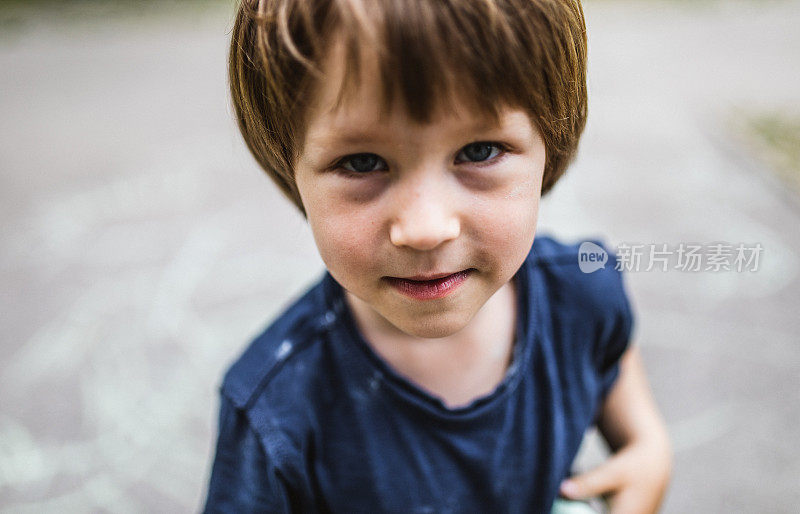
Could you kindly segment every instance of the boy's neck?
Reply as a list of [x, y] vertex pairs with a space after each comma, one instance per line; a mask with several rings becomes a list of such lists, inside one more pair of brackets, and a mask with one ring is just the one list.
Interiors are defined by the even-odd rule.
[[411, 381], [440, 399], [449, 407], [462, 406], [481, 396], [491, 393], [504, 378], [512, 357], [517, 314], [516, 286], [513, 278], [493, 295], [462, 330], [447, 337], [431, 339], [417, 337], [394, 330], [385, 330], [371, 318], [379, 315], [358, 299], [345, 290], [345, 296], [360, 331], [370, 347], [394, 369]]

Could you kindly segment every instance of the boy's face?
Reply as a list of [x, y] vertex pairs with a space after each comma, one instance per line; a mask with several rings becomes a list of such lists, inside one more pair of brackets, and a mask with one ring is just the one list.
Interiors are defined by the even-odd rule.
[[[429, 338], [450, 336], [464, 329], [492, 295], [508, 284], [528, 254], [534, 238], [545, 157], [544, 142], [524, 111], [512, 109], [502, 111], [499, 125], [466, 109], [438, 114], [430, 124], [416, 124], [399, 107], [382, 116], [381, 88], [376, 62], [364, 61], [358, 91], [335, 108], [344, 69], [341, 49], [332, 51], [326, 63], [326, 77], [317, 91], [316, 104], [309, 109], [303, 148], [297, 160], [295, 178], [320, 255], [332, 276], [342, 285], [360, 324], [385, 333]], [[436, 277], [454, 275], [437, 281], [412, 281], [403, 279]]]

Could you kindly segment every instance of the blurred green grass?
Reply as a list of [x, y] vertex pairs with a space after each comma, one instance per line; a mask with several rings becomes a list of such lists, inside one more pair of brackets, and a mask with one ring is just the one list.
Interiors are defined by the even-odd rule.
[[756, 114], [747, 116], [744, 122], [745, 135], [760, 156], [769, 163], [783, 181], [800, 194], [800, 115], [795, 116], [787, 113], [779, 113], [773, 112]]

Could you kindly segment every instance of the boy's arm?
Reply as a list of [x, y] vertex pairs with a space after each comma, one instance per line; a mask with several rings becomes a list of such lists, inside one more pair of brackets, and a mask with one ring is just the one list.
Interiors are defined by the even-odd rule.
[[617, 514], [657, 512], [670, 478], [672, 457], [667, 431], [648, 386], [642, 361], [637, 346], [631, 346], [625, 353], [620, 362], [620, 373], [602, 405], [597, 426], [614, 453], [607, 461], [589, 472], [573, 477], [562, 484], [561, 493], [571, 499], [582, 499], [602, 495], [608, 498], [612, 513]]

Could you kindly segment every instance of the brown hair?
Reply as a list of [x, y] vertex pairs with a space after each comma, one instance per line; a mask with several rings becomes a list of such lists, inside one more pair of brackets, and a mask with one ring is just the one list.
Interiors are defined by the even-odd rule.
[[234, 23], [229, 59], [229, 77], [232, 99], [241, 132], [252, 154], [285, 194], [304, 212], [294, 177], [294, 163], [303, 143], [305, 114], [316, 79], [321, 76], [322, 63], [334, 35], [344, 36], [347, 74], [342, 94], [357, 80], [361, 54], [365, 46], [377, 49], [386, 109], [399, 96], [410, 117], [416, 121], [428, 121], [433, 113], [456, 97], [465, 98], [485, 113], [496, 116], [501, 105], [525, 109], [541, 132], [547, 153], [541, 194], [547, 193], [561, 176], [574, 155], [587, 115], [585, 22], [580, 0], [242, 0]]

